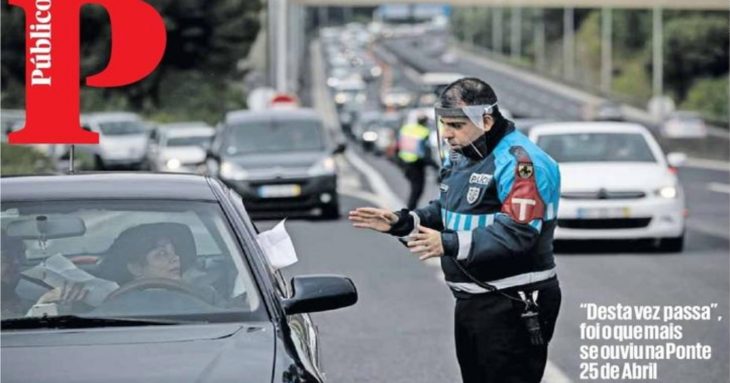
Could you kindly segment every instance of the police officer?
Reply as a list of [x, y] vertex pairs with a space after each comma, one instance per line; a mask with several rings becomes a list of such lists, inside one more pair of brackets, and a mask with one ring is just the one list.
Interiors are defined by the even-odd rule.
[[475, 78], [463, 78], [449, 85], [442, 93], [436, 112], [445, 139], [452, 151], [441, 172], [440, 197], [421, 209], [394, 212], [377, 208], [359, 208], [349, 213], [354, 227], [371, 229], [399, 236], [420, 260], [439, 257], [446, 282], [456, 299], [455, 314], [455, 344], [462, 377], [464, 383], [515, 382], [540, 382], [547, 358], [547, 345], [553, 333], [561, 299], [552, 249], [552, 241], [559, 196], [560, 178], [557, 163], [518, 131], [500, 114], [495, 93], [487, 83]]
[[397, 144], [398, 155], [398, 159], [404, 171], [405, 176], [409, 183], [410, 187], [410, 192], [407, 205], [409, 210], [415, 209], [422, 194], [424, 189], [426, 174], [426, 166], [431, 165], [437, 167], [430, 155], [429, 138], [429, 130], [427, 126], [428, 120], [426, 116], [422, 115], [417, 117], [417, 122], [404, 125], [399, 131]]

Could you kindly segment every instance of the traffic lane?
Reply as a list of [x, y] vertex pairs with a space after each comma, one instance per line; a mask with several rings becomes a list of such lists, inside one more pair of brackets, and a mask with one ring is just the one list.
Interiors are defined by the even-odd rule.
[[[579, 346], [584, 343], [579, 338], [579, 324], [585, 321], [585, 311], [579, 307], [580, 303], [644, 305], [699, 305], [718, 303], [719, 307], [713, 313], [713, 320], [706, 322], [677, 322], [684, 327], [684, 338], [676, 343], [685, 344], [703, 343], [713, 346], [713, 358], [709, 361], [697, 361], [659, 362], [659, 382], [711, 382], [728, 381], [728, 349], [727, 324], [728, 312], [727, 295], [730, 288], [727, 271], [730, 266], [726, 245], [724, 249], [686, 252], [674, 255], [655, 254], [580, 254], [559, 256], [557, 262], [563, 293], [563, 302], [554, 340], [551, 346], [550, 358], [571, 377], [577, 378], [579, 373]], [[716, 320], [718, 315], [724, 318], [720, 321]]]
[[[689, 213], [687, 235], [685, 245], [686, 251], [704, 251], [716, 249], [729, 249], [728, 237], [715, 234], [708, 235], [706, 227], [727, 228], [730, 223], [730, 194], [715, 192], [708, 188], [711, 183], [719, 183], [726, 182], [730, 184], [730, 175], [726, 172], [686, 167], [679, 170], [679, 177], [685, 191]], [[402, 201], [406, 201], [410, 190], [402, 171], [392, 162], [381, 156], [376, 156], [370, 153], [365, 153], [358, 149], [352, 148], [382, 175], [390, 187]], [[430, 170], [423, 195], [418, 206], [424, 206], [431, 200], [438, 197], [437, 172]], [[604, 249], [604, 246], [595, 246], [595, 241], [581, 242], [576, 246], [561, 246], [559, 250], [572, 253], [579, 252], [590, 252]], [[631, 251], [635, 248], [642, 252], [650, 251], [646, 246], [636, 247], [635, 242], [605, 242], [610, 245], [606, 250], [622, 252]], [[713, 230], [712, 233], [722, 230]]]
[[[392, 237], [367, 230], [354, 229], [345, 218], [335, 221], [287, 221], [286, 225], [297, 250], [299, 262], [283, 270], [287, 279], [295, 275], [333, 273], [350, 277], [357, 287], [359, 296], [358, 303], [351, 307], [335, 311], [313, 314], [313, 319], [319, 330], [323, 367], [329, 381], [337, 382], [415, 382], [438, 383], [459, 381], [460, 377], [453, 342], [453, 315], [454, 299], [444, 284], [436, 277], [438, 269], [420, 262]], [[343, 212], [359, 207], [368, 206], [367, 202], [343, 196], [341, 202]], [[256, 223], [262, 231], [272, 227], [277, 221], [261, 221]]]
[[501, 105], [509, 109], [516, 114], [530, 117], [576, 119], [582, 119], [582, 103], [535, 88], [517, 78], [495, 70], [490, 69], [467, 58], [461, 57], [457, 63], [449, 65], [441, 63], [437, 58], [422, 54], [413, 44], [414, 38], [389, 40], [382, 43], [394, 54], [400, 58], [402, 65], [408, 65], [417, 64], [416, 69], [420, 71], [445, 72], [454, 72], [481, 78], [488, 82], [495, 90]]
[[547, 118], [566, 118], [572, 120], [578, 118], [580, 106], [560, 97], [538, 90], [532, 89], [527, 85], [477, 64], [467, 61], [463, 58], [456, 63], [448, 65], [437, 62], [430, 58], [413, 51], [412, 44], [401, 40], [389, 41], [383, 43], [402, 57], [404, 62], [399, 63], [400, 69], [408, 66], [407, 62], [409, 56], [415, 55], [419, 58], [412, 61], [417, 62], [421, 70], [439, 72], [455, 72], [470, 76], [481, 77], [491, 84], [497, 93], [501, 106], [510, 110], [514, 115]]
[[[404, 203], [403, 208], [405, 208], [405, 203], [408, 199], [410, 191], [410, 186], [404, 175], [404, 171], [399, 168], [393, 161], [384, 156], [363, 151], [361, 148], [353, 145], [352, 150], [374, 168], [385, 180], [391, 189], [399, 198]], [[438, 197], [438, 184], [437, 179], [438, 175], [438, 171], [430, 167], [427, 170], [427, 176], [424, 191], [418, 205], [420, 207], [427, 205], [429, 201]]]
[[[728, 228], [730, 224], [730, 190], [730, 172], [686, 167], [679, 169], [678, 175], [685, 192], [688, 212], [687, 225], [689, 232], [699, 231], [727, 240], [730, 236]], [[705, 246], [711, 246], [713, 242], [708, 242]]]

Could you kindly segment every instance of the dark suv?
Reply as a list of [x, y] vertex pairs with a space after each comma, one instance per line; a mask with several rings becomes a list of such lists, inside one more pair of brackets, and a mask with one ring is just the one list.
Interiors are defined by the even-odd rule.
[[306, 215], [320, 215], [327, 218], [339, 218], [339, 206], [337, 192], [337, 169], [333, 155], [344, 152], [344, 144], [335, 145], [316, 112], [310, 109], [279, 109], [260, 111], [236, 111], [228, 113], [224, 123], [220, 126], [208, 155], [207, 166], [209, 174], [216, 176], [242, 196], [250, 213], [256, 217], [283, 214], [287, 216]]

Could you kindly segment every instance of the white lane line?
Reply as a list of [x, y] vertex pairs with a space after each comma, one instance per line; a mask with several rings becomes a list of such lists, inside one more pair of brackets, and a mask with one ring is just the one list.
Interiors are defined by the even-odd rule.
[[683, 166], [688, 167], [707, 169], [712, 170], [725, 171], [730, 172], [730, 162], [724, 161], [703, 159], [697, 158], [688, 158], [686, 162]]
[[730, 194], [730, 185], [721, 183], [713, 182], [707, 184], [707, 189], [711, 191], [716, 192]]
[[[380, 207], [395, 210], [406, 205], [393, 191], [382, 176], [371, 166], [356, 154], [352, 151], [348, 150], [345, 155], [349, 163], [351, 164], [365, 176], [368, 182], [377, 195], [361, 191], [343, 190], [345, 193], [362, 198]], [[562, 370], [549, 360], [547, 360], [543, 381], [545, 383], [573, 383]], [[437, 259], [430, 259], [425, 262], [428, 266], [440, 269], [440, 261]], [[444, 278], [442, 271], [438, 271], [434, 276], [443, 282]], [[322, 87], [319, 83], [317, 86]]]
[[345, 152], [345, 156], [350, 163], [367, 178], [368, 182], [372, 188], [374, 192], [382, 198], [385, 204], [385, 208], [392, 210], [397, 210], [401, 208], [405, 205], [389, 186], [383, 177], [371, 166], [352, 151], [350, 150]]

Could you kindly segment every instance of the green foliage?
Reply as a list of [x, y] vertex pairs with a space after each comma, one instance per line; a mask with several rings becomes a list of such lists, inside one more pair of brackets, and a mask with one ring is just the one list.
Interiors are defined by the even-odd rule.
[[151, 114], [151, 118], [156, 121], [202, 120], [212, 124], [220, 121], [224, 113], [229, 110], [246, 108], [242, 86], [236, 88], [228, 81], [196, 71], [179, 71], [169, 75], [161, 84], [161, 92], [166, 96], [161, 99], [161, 106], [158, 112]]
[[50, 173], [54, 171], [52, 161], [46, 156], [36, 149], [30, 146], [20, 145], [11, 145], [3, 142], [0, 147], [0, 174], [4, 175], [25, 174]]
[[716, 78], [706, 78], [695, 81], [693, 85], [689, 90], [686, 100], [681, 104], [681, 108], [700, 111], [709, 119], [717, 121], [728, 121], [729, 115], [728, 106], [730, 102], [728, 98], [729, 84], [727, 75]]
[[676, 93], [680, 100], [684, 99], [695, 78], [719, 76], [728, 73], [728, 46], [730, 40], [728, 19], [727, 15], [696, 15], [689, 17], [677, 17], [667, 22], [665, 30], [665, 79], [667, 83]]
[[646, 101], [652, 96], [652, 88], [650, 74], [646, 72], [645, 67], [646, 58], [644, 54], [636, 54], [632, 57], [625, 57], [620, 61], [615, 63], [614, 75], [612, 85], [612, 91], [620, 96], [633, 102], [638, 105], [646, 105]]

